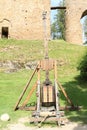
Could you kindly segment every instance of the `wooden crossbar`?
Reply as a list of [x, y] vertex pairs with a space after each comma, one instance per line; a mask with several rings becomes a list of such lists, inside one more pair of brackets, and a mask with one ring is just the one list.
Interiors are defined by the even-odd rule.
[[66, 9], [66, 7], [64, 6], [55, 6], [50, 8], [51, 10], [60, 9]]

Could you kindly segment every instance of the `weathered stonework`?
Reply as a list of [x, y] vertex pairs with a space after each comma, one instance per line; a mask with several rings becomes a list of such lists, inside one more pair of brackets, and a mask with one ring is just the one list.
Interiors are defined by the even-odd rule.
[[71, 42], [69, 43], [82, 44], [82, 37], [83, 35], [82, 32], [83, 34], [82, 30], [82, 26], [80, 22], [80, 20], [83, 16], [87, 15], [87, 0], [66, 0], [66, 41]]
[[[46, 10], [47, 12], [47, 30], [48, 38], [50, 38], [50, 0], [42, 1], [44, 0], [0, 0], [0, 37], [1, 37], [5, 34], [6, 36], [7, 34], [9, 38], [24, 39], [35, 39], [33, 40], [43, 39], [44, 37], [43, 23], [42, 16], [43, 11]], [[6, 26], [7, 28], [6, 32], [5, 32]], [[4, 27], [5, 29], [3, 29]]]
[[[0, 0], [0, 37], [2, 37], [5, 35], [6, 35], [10, 38], [23, 39], [34, 39], [32, 40], [44, 39], [44, 30], [43, 25], [42, 14], [44, 10], [47, 11], [47, 35], [49, 40], [50, 38], [50, 17], [50, 0]], [[82, 44], [82, 26], [80, 22], [80, 20], [83, 16], [87, 15], [87, 0], [66, 0], [66, 41], [77, 44]]]

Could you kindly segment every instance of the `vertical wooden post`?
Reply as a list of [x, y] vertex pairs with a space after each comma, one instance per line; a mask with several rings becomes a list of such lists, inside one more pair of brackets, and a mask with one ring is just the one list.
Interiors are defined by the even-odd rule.
[[55, 90], [56, 102], [56, 110], [59, 111], [59, 103], [58, 90], [57, 77], [57, 69], [56, 60], [54, 63], [54, 68], [55, 74], [54, 72], [55, 76]]
[[55, 59], [54, 64], [54, 69], [55, 79], [57, 82], [57, 63]]
[[57, 66], [56, 59], [54, 63], [54, 68], [55, 80], [55, 91], [56, 103], [56, 114], [57, 120], [58, 118], [57, 124], [60, 125], [60, 118], [61, 114], [60, 116], [59, 103], [59, 98], [58, 94], [59, 94], [58, 90], [57, 77]]
[[39, 63], [39, 67], [37, 75], [38, 73], [37, 77], [38, 75], [37, 88], [37, 112], [41, 111], [40, 110], [40, 61]]

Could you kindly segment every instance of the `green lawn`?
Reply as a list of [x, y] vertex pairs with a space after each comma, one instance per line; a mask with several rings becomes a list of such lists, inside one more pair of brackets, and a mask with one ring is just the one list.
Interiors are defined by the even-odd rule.
[[[52, 58], [56, 59], [58, 62], [58, 79], [64, 87], [64, 88], [67, 92], [69, 96], [76, 105], [80, 105], [84, 107], [79, 111], [74, 112], [70, 111], [71, 112], [65, 112], [65, 115], [72, 121], [78, 121], [83, 123], [87, 123], [87, 100], [86, 102], [87, 96], [87, 85], [86, 83], [82, 83], [75, 77], [78, 77], [79, 73], [79, 72], [77, 69], [78, 63], [79, 65], [80, 60], [86, 51], [86, 47], [77, 45], [73, 45], [66, 42], [62, 40], [55, 40], [49, 42], [49, 56]], [[29, 70], [22, 69], [17, 72], [7, 74], [2, 71], [0, 71], [0, 115], [4, 113], [8, 113], [10, 115], [11, 119], [8, 123], [2, 122], [0, 120], [0, 129], [4, 127], [9, 123], [16, 122], [18, 118], [28, 116], [30, 112], [24, 111], [18, 111], [14, 112], [13, 109], [17, 101], [19, 96], [27, 82], [32, 72], [33, 71]], [[1, 38], [0, 43], [0, 61], [15, 60], [20, 62], [23, 63], [27, 61], [32, 61], [36, 60], [37, 61], [44, 58], [44, 51], [43, 42], [41, 41], [34, 41], [12, 40], [14, 39], [8, 40], [4, 39], [3, 41]], [[65, 99], [61, 93], [60, 97], [60, 101], [62, 105], [65, 105], [66, 103]], [[35, 81], [35, 77], [32, 83], [32, 85]], [[51, 78], [53, 79], [53, 75]]]

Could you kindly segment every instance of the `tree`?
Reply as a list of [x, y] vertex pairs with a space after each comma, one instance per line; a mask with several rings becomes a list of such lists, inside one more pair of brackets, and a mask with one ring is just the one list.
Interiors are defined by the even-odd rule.
[[57, 37], [56, 25], [55, 21], [51, 26], [51, 35], [53, 39], [56, 39]]
[[[51, 34], [54, 40], [55, 38], [58, 39], [64, 39], [65, 41], [65, 10], [63, 9], [59, 9], [61, 10], [57, 10], [57, 14], [55, 15], [55, 19], [52, 25], [51, 26]], [[60, 0], [59, 6], [64, 6], [65, 2], [65, 0], [61, 1]]]
[[77, 67], [80, 72], [80, 79], [82, 79], [82, 80], [87, 82], [87, 51], [86, 54], [83, 56], [81, 61], [80, 62], [79, 66]]

